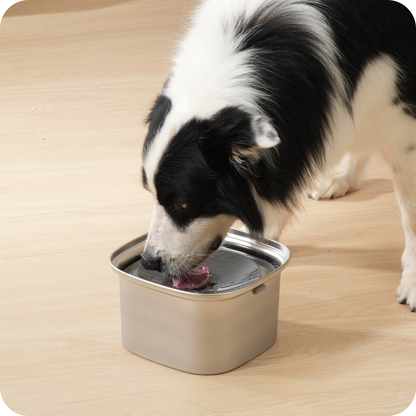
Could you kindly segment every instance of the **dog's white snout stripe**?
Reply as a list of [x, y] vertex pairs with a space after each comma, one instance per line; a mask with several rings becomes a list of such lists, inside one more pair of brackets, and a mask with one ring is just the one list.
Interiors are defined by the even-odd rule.
[[154, 206], [152, 214], [150, 226], [145, 246], [145, 251], [149, 248], [158, 246], [157, 245], [157, 238], [159, 227], [161, 222], [162, 214], [162, 210], [161, 206], [157, 203], [155, 203]]

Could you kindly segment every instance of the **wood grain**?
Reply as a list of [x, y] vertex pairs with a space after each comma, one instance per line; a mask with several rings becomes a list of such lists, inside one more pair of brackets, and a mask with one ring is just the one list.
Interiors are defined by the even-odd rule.
[[141, 147], [145, 133], [143, 121], [168, 72], [172, 53], [186, 23], [186, 16], [195, 4], [194, 0], [59, 0], [27, 0], [10, 8], [0, 26], [0, 265], [0, 390], [5, 401], [12, 410], [25, 416], [234, 415], [390, 416], [402, 412], [410, 403], [416, 390], [416, 315], [397, 303], [395, 292], [401, 273], [400, 257], [405, 243], [389, 170], [375, 157], [369, 178], [358, 191], [334, 201], [305, 201], [305, 208], [281, 238], [292, 251], [292, 261], [282, 275], [278, 339], [275, 345], [255, 360], [227, 374], [206, 377], [183, 373], [148, 361], [128, 352], [121, 343], [118, 282], [107, 261], [113, 249], [147, 231], [153, 201], [140, 185]]

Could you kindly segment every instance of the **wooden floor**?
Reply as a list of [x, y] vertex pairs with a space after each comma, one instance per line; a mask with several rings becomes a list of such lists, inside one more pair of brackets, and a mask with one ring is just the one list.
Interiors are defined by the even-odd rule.
[[399, 282], [404, 238], [390, 174], [380, 160], [373, 161], [370, 178], [360, 190], [338, 200], [320, 202], [306, 201], [306, 210], [281, 238], [294, 254], [289, 266], [282, 275], [278, 339], [276, 344], [258, 358], [230, 373], [214, 376], [191, 375], [155, 364], [126, 351], [121, 342], [118, 280], [107, 262], [112, 250], [148, 230], [152, 201], [140, 184], [141, 151], [146, 113], [169, 72], [170, 58], [194, 0], [28, 0], [12, 6], [1, 23], [0, 36], [0, 390], [6, 404], [17, 413], [27, 416], [247, 415], [388, 416], [402, 412], [412, 402], [416, 387], [416, 315], [396, 301], [395, 290]]

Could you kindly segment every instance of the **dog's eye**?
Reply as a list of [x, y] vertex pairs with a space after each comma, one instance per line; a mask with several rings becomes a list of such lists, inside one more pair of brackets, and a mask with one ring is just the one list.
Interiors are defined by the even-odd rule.
[[189, 208], [189, 205], [185, 203], [181, 204], [174, 204], [169, 206], [168, 208], [170, 211], [181, 212]]

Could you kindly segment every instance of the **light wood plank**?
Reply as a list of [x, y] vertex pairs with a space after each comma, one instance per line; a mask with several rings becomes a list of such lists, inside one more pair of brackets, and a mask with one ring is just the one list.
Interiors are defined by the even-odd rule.
[[0, 28], [0, 259], [0, 390], [8, 406], [18, 413], [29, 416], [202, 415], [329, 415], [390, 416], [402, 412], [412, 401], [416, 387], [416, 315], [397, 303], [395, 291], [401, 276], [400, 256], [405, 245], [400, 216], [389, 170], [378, 157], [373, 160], [369, 177], [360, 190], [336, 201], [305, 201], [305, 209], [281, 237], [293, 253], [292, 261], [282, 275], [278, 339], [275, 345], [255, 360], [227, 374], [206, 377], [183, 373], [151, 362], [128, 352], [121, 343], [118, 280], [107, 262], [111, 251], [148, 230], [153, 200], [140, 184], [141, 146], [145, 135], [144, 118], [169, 71], [172, 51], [183, 30], [187, 12], [196, 4], [194, 0], [59, 0], [32, 0], [15, 4], [7, 13]]

